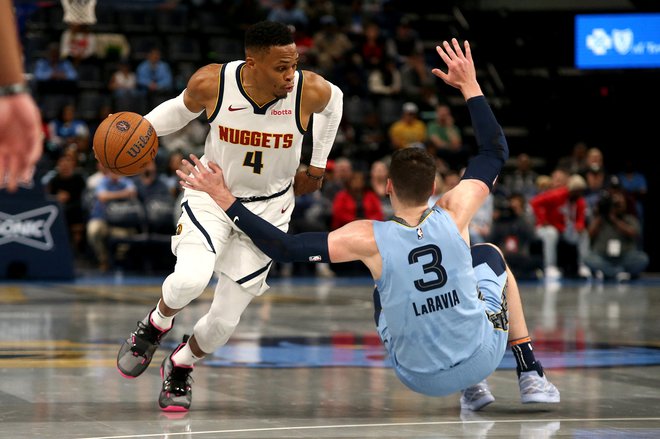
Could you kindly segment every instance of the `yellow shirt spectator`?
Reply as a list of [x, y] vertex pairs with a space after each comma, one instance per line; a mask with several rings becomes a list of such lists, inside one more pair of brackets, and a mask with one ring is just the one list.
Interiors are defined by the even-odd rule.
[[394, 149], [399, 149], [414, 146], [424, 146], [427, 139], [427, 133], [426, 124], [421, 120], [417, 118], [418, 106], [412, 102], [408, 102], [403, 105], [402, 117], [391, 125], [389, 129], [389, 134], [390, 140]]

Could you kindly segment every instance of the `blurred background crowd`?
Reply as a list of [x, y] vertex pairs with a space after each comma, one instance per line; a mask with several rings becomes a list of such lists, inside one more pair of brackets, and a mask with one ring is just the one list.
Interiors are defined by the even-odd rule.
[[[64, 0], [58, 1], [14, 1], [32, 90], [44, 118], [45, 152], [37, 177], [46, 192], [62, 204], [78, 269], [169, 271], [175, 259], [169, 253], [169, 238], [177, 225], [181, 192], [175, 171], [188, 153], [202, 154], [208, 127], [204, 114], [179, 132], [162, 137], [156, 161], [137, 177], [116, 177], [98, 166], [90, 147], [96, 128], [108, 114], [124, 110], [145, 114], [159, 103], [181, 92], [195, 69], [212, 62], [220, 63], [243, 58], [243, 31], [249, 25], [264, 18], [289, 24], [300, 54], [300, 68], [319, 72], [344, 91], [344, 114], [321, 191], [297, 198], [290, 232], [332, 230], [357, 218], [388, 219], [392, 213], [385, 191], [390, 153], [399, 148], [426, 148], [437, 160], [437, 191], [428, 202], [432, 203], [458, 182], [469, 157], [476, 151], [469, 115], [460, 94], [441, 83], [429, 71], [438, 64], [434, 45], [452, 37], [470, 40], [474, 54], [478, 52], [480, 81], [510, 142], [511, 156], [492, 194], [471, 225], [472, 243], [490, 241], [500, 246], [519, 279], [589, 278], [628, 281], [651, 269], [653, 208], [647, 204], [649, 169], [642, 152], [658, 140], [646, 137], [644, 126], [652, 116], [639, 116], [631, 82], [642, 88], [652, 72], [585, 74], [572, 68], [572, 10], [535, 11], [485, 6], [486, 2], [462, 1], [420, 5], [394, 0], [185, 0], [157, 1]], [[359, 265], [278, 264], [272, 275], [306, 274], [327, 277], [365, 273]], [[646, 9], [646, 2], [617, 2], [624, 11]], [[312, 138], [306, 138], [302, 163], [309, 160]]]

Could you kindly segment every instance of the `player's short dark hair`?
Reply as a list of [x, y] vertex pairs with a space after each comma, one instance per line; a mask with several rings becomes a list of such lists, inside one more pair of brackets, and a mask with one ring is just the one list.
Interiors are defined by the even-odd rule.
[[434, 160], [429, 153], [420, 148], [413, 147], [397, 150], [392, 155], [389, 173], [389, 177], [392, 181], [393, 186], [399, 199], [406, 204], [423, 204], [427, 202], [432, 193], [434, 180], [435, 180], [436, 168]]
[[263, 50], [275, 46], [286, 46], [294, 43], [293, 33], [289, 27], [282, 23], [271, 21], [260, 21], [250, 26], [246, 31], [244, 44], [246, 50]]

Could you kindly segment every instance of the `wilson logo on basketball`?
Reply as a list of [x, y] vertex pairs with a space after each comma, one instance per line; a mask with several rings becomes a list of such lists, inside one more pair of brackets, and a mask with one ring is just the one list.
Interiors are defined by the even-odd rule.
[[117, 121], [116, 127], [118, 131], [124, 132], [128, 131], [130, 128], [130, 124], [126, 121], [122, 120], [118, 122]]
[[138, 155], [145, 147], [154, 133], [153, 127], [151, 125], [144, 135], [139, 137], [137, 141], [126, 151], [130, 156], [134, 158], [138, 156]]

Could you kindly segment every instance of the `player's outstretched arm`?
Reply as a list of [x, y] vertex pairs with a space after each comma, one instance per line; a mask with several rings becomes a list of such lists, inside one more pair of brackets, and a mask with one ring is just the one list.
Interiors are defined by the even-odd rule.
[[177, 170], [177, 174], [181, 179], [180, 184], [185, 188], [206, 192], [221, 207], [240, 229], [248, 235], [259, 249], [273, 259], [282, 262], [330, 262], [328, 251], [328, 232], [305, 233], [294, 235], [289, 235], [251, 212], [231, 194], [224, 180], [222, 169], [215, 162], [209, 162], [207, 168], [195, 155], [191, 154], [190, 161], [182, 160], [182, 170]]
[[274, 260], [282, 262], [336, 262], [363, 261], [377, 278], [380, 274], [380, 258], [373, 234], [372, 222], [366, 220], [354, 221], [332, 232], [311, 232], [292, 235], [284, 232], [251, 212], [231, 194], [224, 180], [222, 169], [215, 162], [209, 162], [207, 168], [195, 155], [191, 154], [190, 161], [182, 160], [182, 169], [176, 171], [181, 180], [180, 184], [186, 188], [206, 192], [221, 207], [237, 226], [249, 236], [258, 248]]
[[476, 71], [469, 43], [465, 41], [463, 50], [456, 39], [452, 39], [451, 43], [444, 41], [442, 45], [435, 48], [447, 67], [447, 72], [436, 68], [431, 71], [446, 83], [460, 90], [466, 100], [479, 149], [477, 155], [470, 160], [460, 183], [441, 198], [437, 204], [449, 211], [463, 235], [467, 235], [467, 226], [488, 195], [509, 155], [508, 145], [505, 136], [480, 88], [476, 75]]

